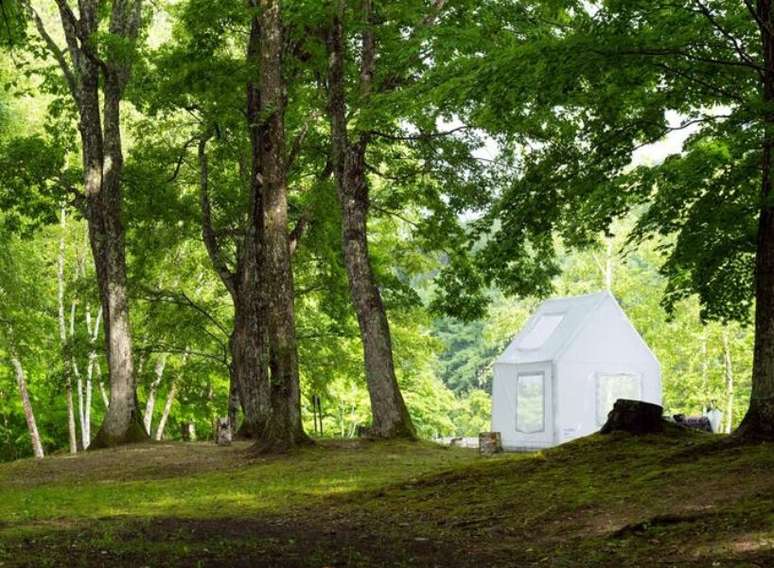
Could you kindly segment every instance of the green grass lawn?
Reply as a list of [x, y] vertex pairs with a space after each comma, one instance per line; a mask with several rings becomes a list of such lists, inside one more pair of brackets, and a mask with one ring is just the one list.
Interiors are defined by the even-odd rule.
[[442, 448], [428, 443], [327, 442], [283, 457], [256, 457], [244, 443], [223, 449], [210, 444], [161, 443], [0, 465], [0, 566], [122, 565], [131, 566], [548, 566], [774, 566], [774, 445], [731, 446], [721, 437], [687, 434], [639, 438], [593, 436], [546, 452], [482, 458], [470, 450]]

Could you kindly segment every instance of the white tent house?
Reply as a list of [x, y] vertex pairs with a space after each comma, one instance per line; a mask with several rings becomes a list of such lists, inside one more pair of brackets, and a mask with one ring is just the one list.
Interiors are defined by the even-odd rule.
[[501, 432], [503, 448], [512, 450], [546, 448], [592, 433], [601, 427], [614, 403], [619, 397], [661, 404], [661, 382], [659, 362], [631, 323], [614, 297], [608, 292], [587, 295], [548, 300], [541, 305], [495, 363], [492, 397], [492, 431]]

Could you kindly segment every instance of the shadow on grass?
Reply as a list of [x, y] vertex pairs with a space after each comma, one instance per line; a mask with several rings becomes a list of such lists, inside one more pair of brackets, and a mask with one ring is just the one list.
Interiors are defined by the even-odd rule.
[[672, 519], [667, 523], [655, 522], [599, 537], [569, 537], [565, 539], [530, 538], [530, 527], [518, 532], [503, 530], [494, 522], [471, 531], [468, 527], [439, 531], [407, 516], [404, 521], [368, 514], [331, 523], [325, 516], [316, 519], [313, 510], [305, 517], [270, 516], [246, 518], [191, 519], [167, 517], [141, 521], [134, 519], [104, 519], [90, 527], [45, 531], [33, 537], [0, 544], [0, 558], [4, 566], [258, 566], [316, 567], [333, 566], [361, 567], [440, 566], [478, 567], [487, 566], [615, 567], [630, 566], [765, 567], [774, 565], [774, 551], [752, 535], [766, 528], [760, 519], [742, 523], [723, 515]]

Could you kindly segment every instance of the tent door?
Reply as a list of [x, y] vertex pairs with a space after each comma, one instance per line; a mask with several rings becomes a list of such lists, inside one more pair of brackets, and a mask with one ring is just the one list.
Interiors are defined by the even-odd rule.
[[553, 431], [552, 376], [550, 363], [549, 364], [525, 365], [517, 367], [514, 392], [515, 406], [514, 426], [517, 437], [524, 442], [525, 446], [541, 446], [550, 445], [553, 441]]

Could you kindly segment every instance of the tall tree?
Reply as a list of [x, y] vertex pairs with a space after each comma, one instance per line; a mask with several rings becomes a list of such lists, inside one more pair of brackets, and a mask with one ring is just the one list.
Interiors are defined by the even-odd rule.
[[132, 360], [132, 341], [129, 316], [121, 185], [123, 166], [123, 154], [121, 132], [121, 104], [130, 75], [134, 58], [133, 51], [141, 24], [142, 0], [114, 0], [107, 11], [99, 0], [85, 0], [78, 2], [77, 10], [66, 0], [56, 0], [66, 45], [64, 49], [59, 46], [30, 2], [25, 2], [38, 33], [49, 52], [58, 65], [76, 109], [81, 142], [85, 211], [102, 304], [110, 384], [110, 405], [92, 446], [97, 448], [148, 439], [136, 401], [136, 389]]
[[[336, 0], [327, 40], [329, 61], [328, 78], [328, 109], [331, 126], [332, 152], [336, 185], [342, 217], [342, 244], [352, 300], [357, 316], [363, 345], [366, 380], [371, 400], [373, 419], [372, 433], [378, 437], [415, 437], [414, 428], [398, 385], [394, 366], [392, 340], [386, 312], [374, 275], [368, 248], [367, 223], [369, 203], [369, 191], [365, 160], [370, 137], [367, 131], [351, 135], [348, 130], [346, 84], [346, 37], [345, 33], [346, 5], [343, 0]], [[375, 25], [371, 0], [364, 0], [360, 66], [359, 98], [366, 99], [373, 94], [376, 59]]]
[[246, 65], [255, 67], [256, 71], [247, 79], [245, 109], [251, 149], [246, 215], [241, 216], [236, 248], [236, 262], [233, 268], [229, 267], [225, 258], [224, 247], [214, 224], [210, 196], [210, 176], [207, 152], [208, 134], [200, 140], [198, 153], [200, 198], [202, 217], [202, 236], [212, 264], [231, 296], [234, 306], [234, 323], [229, 342], [231, 354], [231, 378], [244, 414], [243, 433], [251, 437], [262, 438], [267, 427], [271, 409], [268, 376], [268, 351], [266, 322], [263, 309], [263, 283], [260, 270], [263, 220], [261, 193], [260, 99], [258, 81], [256, 76], [260, 58], [260, 24], [257, 15], [250, 17], [250, 29], [246, 51]]
[[[279, 0], [260, 0], [260, 115], [261, 124], [259, 138], [251, 141], [260, 144], [260, 179], [263, 245], [262, 249], [263, 271], [266, 276], [264, 294], [268, 327], [271, 398], [271, 416], [264, 440], [258, 443], [265, 449], [285, 449], [307, 441], [301, 422], [299, 369], [295, 324], [293, 272], [291, 261], [288, 209], [287, 161], [285, 141], [285, 101], [286, 93], [284, 59], [285, 43], [284, 24]], [[258, 171], [253, 175], [258, 180]]]

